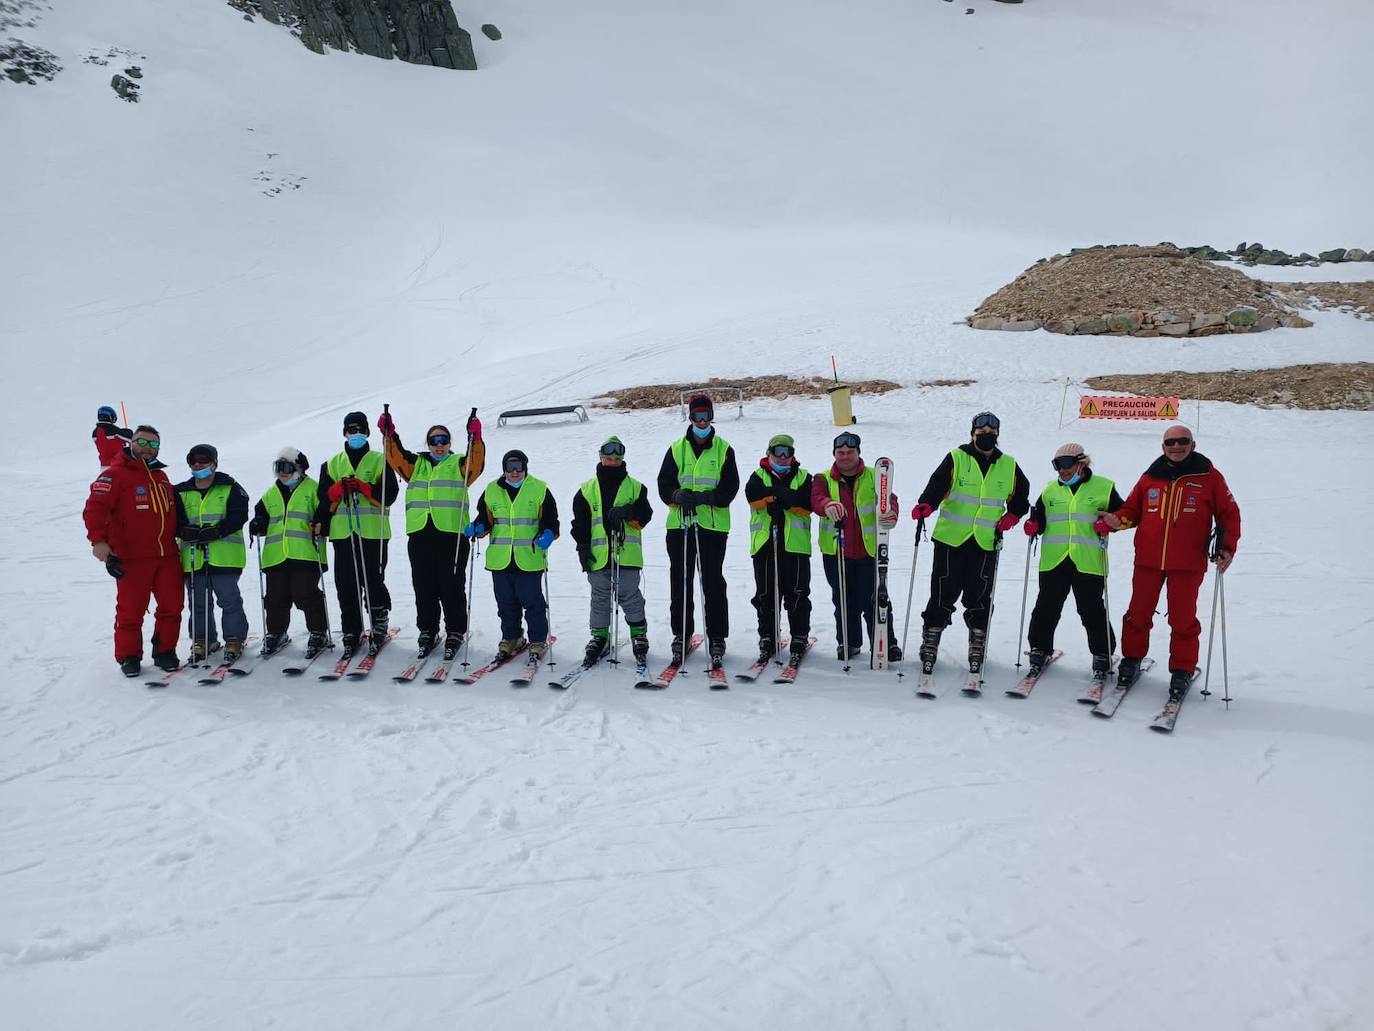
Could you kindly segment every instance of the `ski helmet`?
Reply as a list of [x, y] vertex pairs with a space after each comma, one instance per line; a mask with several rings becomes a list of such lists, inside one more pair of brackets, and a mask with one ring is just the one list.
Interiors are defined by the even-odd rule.
[[197, 444], [188, 451], [186, 458], [188, 466], [194, 462], [207, 462], [213, 465], [218, 465], [218, 452], [214, 446], [207, 444]]

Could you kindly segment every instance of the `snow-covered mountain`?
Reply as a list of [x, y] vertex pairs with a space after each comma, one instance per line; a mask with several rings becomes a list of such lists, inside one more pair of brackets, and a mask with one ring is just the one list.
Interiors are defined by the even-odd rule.
[[[338, 447], [341, 414], [390, 404], [403, 435], [481, 408], [493, 452], [520, 446], [563, 502], [590, 473], [599, 440], [618, 433], [634, 474], [648, 479], [681, 426], [676, 410], [497, 428], [501, 409], [585, 400], [613, 387], [778, 372], [895, 378], [907, 389], [855, 403], [867, 456], [892, 455], [905, 508], [981, 407], [1003, 414], [1003, 441], [1040, 486], [1058, 443], [1081, 440], [1101, 472], [1129, 485], [1156, 453], [1157, 426], [1060, 422], [1086, 375], [1367, 359], [1374, 326], [1328, 311], [1308, 330], [1165, 343], [974, 332], [954, 323], [1036, 257], [1099, 241], [1263, 242], [1293, 250], [1374, 244], [1367, 55], [1374, 11], [1364, 0], [1105, 0], [637, 3], [500, 0], [457, 11], [464, 26], [499, 25], [500, 42], [473, 33], [479, 71], [458, 72], [306, 48], [218, 0], [64, 0], [17, 32], [64, 65], [51, 83], [0, 83], [0, 328], [10, 389], [9, 514], [0, 526], [0, 819], [0, 1006], [6, 1028], [1186, 1028], [1353, 1029], [1373, 1023], [1369, 808], [1362, 787], [1374, 770], [1374, 680], [1364, 671], [1374, 566], [1359, 529], [1372, 492], [1353, 463], [1374, 440], [1370, 413], [1269, 410], [1205, 402], [1184, 410], [1241, 501], [1246, 535], [1228, 584], [1232, 708], [1193, 697], [1173, 739], [1144, 732], [1163, 681], [1145, 681], [1112, 722], [1091, 720], [1072, 700], [1088, 656], [1073, 612], [1060, 625], [1066, 657], [1025, 702], [1000, 696], [1016, 650], [1024, 537], [1005, 551], [985, 698], [918, 703], [906, 682], [811, 659], [799, 685], [707, 695], [699, 674], [647, 698], [612, 669], [586, 676], [573, 692], [249, 680], [153, 694], [118, 678], [108, 650], [112, 585], [85, 548], [79, 511], [97, 464], [86, 434], [96, 404], [117, 403], [161, 428], [175, 474], [187, 446], [208, 439], [256, 497], [286, 442], [321, 462]], [[794, 433], [805, 465], [823, 468], [833, 433], [825, 400], [754, 403], [719, 427], [749, 464], [774, 432]], [[587, 590], [566, 540], [554, 546], [551, 615], [562, 642], [581, 643]], [[751, 574], [742, 532], [730, 551], [733, 663], [752, 650]], [[650, 628], [657, 658], [667, 657], [667, 573], [659, 516], [648, 532]], [[477, 572], [474, 649], [497, 639], [488, 576]], [[397, 622], [414, 622], [401, 548], [390, 563]], [[1112, 607], [1129, 596], [1130, 540], [1113, 544]], [[893, 551], [900, 622], [913, 542], [904, 520]], [[121, 102], [108, 80], [129, 64], [141, 68], [139, 102]], [[816, 562], [816, 630], [831, 647], [827, 592]]]

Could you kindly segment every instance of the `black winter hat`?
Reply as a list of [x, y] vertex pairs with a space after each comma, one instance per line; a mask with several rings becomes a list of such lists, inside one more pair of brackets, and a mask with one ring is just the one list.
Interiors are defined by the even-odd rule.
[[369, 419], [365, 413], [358, 411], [354, 411], [345, 416], [343, 422], [343, 431], [346, 435], [351, 427], [356, 426], [361, 428], [361, 432], [365, 435], [370, 435], [369, 424]]
[[202, 461], [208, 460], [211, 464], [218, 465], [218, 454], [217, 450], [213, 445], [205, 444], [197, 444], [190, 449], [185, 458], [189, 466], [193, 461], [198, 459]]

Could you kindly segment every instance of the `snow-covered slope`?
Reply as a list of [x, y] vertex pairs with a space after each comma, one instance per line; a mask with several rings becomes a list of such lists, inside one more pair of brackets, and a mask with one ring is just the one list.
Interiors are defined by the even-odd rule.
[[[1367, 358], [1374, 326], [1324, 312], [1311, 330], [1173, 343], [976, 334], [953, 322], [1040, 254], [1110, 240], [1370, 246], [1366, 52], [1374, 11], [1357, 0], [1090, 0], [693, 3], [500, 2], [458, 11], [466, 26], [496, 22], [504, 41], [475, 37], [481, 72], [463, 74], [306, 50], [277, 28], [249, 23], [217, 0], [66, 1], [27, 34], [68, 66], [44, 87], [1, 85], [0, 328], [10, 385], [9, 514], [0, 526], [0, 820], [0, 1007], [6, 1028], [605, 1028], [1362, 1027], [1374, 1021], [1367, 781], [1374, 770], [1374, 683], [1364, 670], [1374, 565], [1358, 531], [1372, 492], [1350, 462], [1374, 441], [1369, 414], [1266, 411], [1204, 402], [1184, 409], [1244, 507], [1246, 536], [1229, 584], [1233, 708], [1192, 698], [1172, 740], [1142, 730], [1163, 681], [1146, 682], [1112, 723], [1091, 720], [1071, 699], [1087, 655], [1072, 611], [1060, 626], [1067, 657], [1024, 703], [1000, 697], [1014, 657], [1024, 538], [1006, 549], [985, 699], [917, 704], [908, 684], [814, 660], [796, 689], [749, 688], [708, 696], [699, 674], [646, 698], [613, 671], [587, 676], [573, 693], [250, 680], [152, 695], [116, 680], [108, 649], [112, 586], [84, 548], [78, 512], [96, 463], [85, 429], [96, 404], [120, 401], [162, 429], [175, 472], [187, 445], [206, 438], [256, 495], [284, 442], [322, 462], [337, 446], [340, 415], [390, 402], [403, 435], [481, 407], [494, 452], [521, 446], [563, 501], [590, 472], [597, 443], [612, 431], [628, 441], [630, 469], [647, 479], [680, 426], [675, 411], [496, 429], [501, 408], [586, 399], [611, 386], [783, 371], [893, 377], [909, 389], [857, 404], [866, 455], [892, 454], [905, 503], [980, 407], [1003, 414], [1005, 444], [1039, 484], [1055, 445], [1079, 439], [1104, 473], [1128, 484], [1155, 454], [1157, 427], [1059, 423], [1066, 387], [1093, 373]], [[824, 401], [752, 404], [719, 427], [748, 464], [774, 431], [795, 433], [807, 466], [823, 467], [832, 433]], [[586, 589], [565, 541], [554, 547], [552, 618], [570, 660], [585, 625]], [[751, 649], [750, 568], [741, 533], [729, 557], [734, 658]], [[656, 657], [669, 637], [661, 522], [650, 528], [647, 584]], [[122, 105], [87, 52], [138, 54], [144, 99]], [[497, 636], [488, 579], [479, 570], [474, 617], [482, 653]], [[1112, 599], [1118, 612], [1129, 594], [1129, 541], [1115, 542]], [[390, 566], [398, 622], [414, 622], [401, 548]], [[816, 628], [828, 649], [831, 632], [818, 561]], [[894, 549], [898, 580], [910, 569], [911, 523]], [[919, 388], [934, 378], [973, 378], [968, 388]]]

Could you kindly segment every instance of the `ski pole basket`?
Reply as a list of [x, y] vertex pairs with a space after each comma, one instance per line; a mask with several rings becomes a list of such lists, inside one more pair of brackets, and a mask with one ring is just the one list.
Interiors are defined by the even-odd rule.
[[566, 405], [502, 411], [498, 417], [497, 425], [503, 427], [511, 419], [555, 415], [571, 414], [576, 416], [579, 422], [586, 423], [589, 419], [585, 407], [581, 404]]

